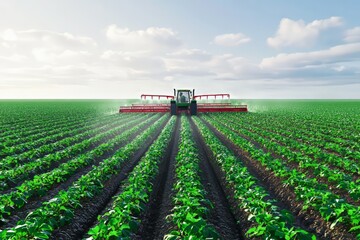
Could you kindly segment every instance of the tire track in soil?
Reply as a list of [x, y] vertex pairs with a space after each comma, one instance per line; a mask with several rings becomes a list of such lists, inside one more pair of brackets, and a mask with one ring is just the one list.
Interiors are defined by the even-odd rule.
[[[321, 216], [319, 212], [311, 208], [311, 207], [306, 210], [302, 210], [303, 202], [297, 199], [296, 195], [291, 187], [283, 185], [281, 178], [276, 176], [271, 170], [266, 169], [266, 167], [262, 166], [260, 162], [251, 158], [248, 153], [244, 151], [237, 146], [205, 120], [202, 117], [201, 119], [206, 125], [220, 140], [228, 148], [239, 158], [248, 169], [250, 173], [258, 179], [260, 184], [268, 191], [271, 197], [276, 199], [282, 206], [293, 214], [295, 220], [294, 224], [316, 235], [320, 239], [355, 239], [356, 237], [349, 233], [347, 229], [342, 224], [338, 223], [335, 227], [331, 227], [331, 222], [326, 222]], [[259, 144], [255, 144], [255, 147], [261, 148]]]
[[175, 128], [172, 139], [169, 145], [164, 158], [160, 164], [159, 169], [159, 173], [154, 182], [154, 188], [152, 192], [147, 210], [142, 217], [142, 221], [137, 235], [132, 237], [134, 239], [141, 240], [162, 239], [164, 238], [162, 237], [175, 228], [171, 223], [166, 220], [166, 216], [170, 214], [173, 207], [172, 199], [173, 193], [172, 189], [175, 179], [175, 166], [180, 138], [180, 116], [177, 116]]
[[222, 239], [245, 239], [241, 231], [241, 228], [237, 222], [233, 213], [232, 214], [231, 206], [227, 198], [224, 190], [220, 180], [214, 169], [218, 169], [216, 170], [219, 171], [218, 167], [214, 164], [214, 160], [211, 152], [207, 147], [205, 142], [202, 137], [198, 129], [190, 117], [190, 122], [192, 130], [192, 135], [196, 143], [199, 154], [200, 160], [200, 177], [203, 185], [207, 193], [206, 198], [210, 200], [214, 207], [211, 211], [207, 219], [210, 223], [214, 225], [217, 232], [221, 235]]
[[98, 194], [91, 199], [86, 199], [82, 204], [82, 208], [75, 210], [74, 217], [72, 221], [68, 224], [57, 229], [53, 232], [50, 238], [55, 240], [62, 239], [81, 239], [93, 225], [97, 220], [97, 216], [106, 210], [107, 207], [111, 206], [113, 199], [112, 199], [121, 189], [121, 185], [123, 181], [127, 178], [129, 174], [137, 164], [149, 148], [155, 139], [157, 138], [164, 127], [169, 121], [165, 121], [165, 123], [161, 126], [149, 140], [145, 142], [142, 148], [134, 153], [134, 155], [127, 161], [123, 165], [121, 170], [118, 174], [113, 176], [105, 183], [102, 192]]
[[[48, 191], [46, 195], [39, 197], [34, 197], [29, 199], [23, 208], [14, 210], [7, 220], [8, 222], [1, 226], [2, 229], [13, 227], [16, 225], [19, 220], [23, 219], [32, 211], [40, 207], [42, 203], [48, 201], [58, 194], [62, 190], [66, 190], [76, 181], [83, 175], [88, 173], [94, 166], [98, 166], [103, 160], [110, 157], [118, 150], [122, 147], [126, 145], [126, 143], [122, 143], [114, 148], [113, 151], [104, 154], [101, 158], [97, 159], [91, 164], [85, 167], [80, 169], [74, 174], [69, 177], [65, 182], [54, 185], [53, 188]], [[130, 136], [129, 141], [131, 141], [142, 131], [154, 123], [158, 119], [154, 119], [154, 120], [146, 125], [142, 128]], [[113, 136], [108, 138], [105, 142], [113, 138]]]

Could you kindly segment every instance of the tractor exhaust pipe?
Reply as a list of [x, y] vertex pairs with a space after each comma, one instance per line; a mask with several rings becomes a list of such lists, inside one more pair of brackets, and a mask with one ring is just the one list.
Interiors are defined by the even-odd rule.
[[176, 97], [176, 89], [174, 87], [174, 97]]
[[193, 98], [194, 100], [195, 93], [195, 89], [193, 89], [192, 94], [193, 92], [192, 96], [193, 94]]

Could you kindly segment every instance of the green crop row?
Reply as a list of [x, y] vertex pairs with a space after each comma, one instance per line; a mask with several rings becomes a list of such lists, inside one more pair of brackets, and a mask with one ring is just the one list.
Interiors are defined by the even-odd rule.
[[293, 123], [296, 125], [307, 127], [308, 126], [315, 127], [315, 126], [327, 135], [331, 135], [339, 133], [345, 133], [350, 135], [349, 138], [356, 137], [351, 135], [355, 130], [360, 131], [360, 124], [356, 121], [359, 117], [359, 102], [355, 103], [351, 108], [349, 103], [336, 109], [334, 102], [330, 102], [321, 107], [315, 107], [310, 104], [305, 104], [299, 108], [288, 110], [282, 103], [279, 109], [267, 111], [262, 112], [262, 116], [263, 115], [271, 120], [279, 120], [285, 122]]
[[284, 209], [279, 209], [276, 204], [276, 200], [272, 199], [268, 199], [269, 195], [264, 188], [257, 184], [257, 179], [251, 175], [247, 169], [240, 160], [235, 157], [228, 148], [224, 146], [218, 138], [202, 123], [200, 119], [196, 117], [194, 120], [199, 130], [207, 145], [210, 149], [218, 165], [226, 177], [227, 188], [233, 191], [235, 201], [239, 204], [237, 207], [248, 214], [247, 219], [248, 221], [252, 222], [252, 227], [247, 230], [246, 237], [260, 237], [264, 239], [310, 239], [315, 238], [314, 236], [302, 229], [293, 227], [294, 218], [290, 212]]
[[[313, 137], [308, 136], [316, 136], [316, 129], [307, 131], [307, 135], [299, 131], [295, 128], [287, 130], [285, 130], [276, 127], [276, 125], [269, 124], [265, 125], [258, 123], [257, 129], [267, 130], [271, 132], [268, 133], [275, 132], [277, 135], [277, 139], [286, 140], [292, 147], [295, 146], [301, 150], [311, 153], [316, 157], [320, 159], [328, 161], [338, 167], [343, 168], [348, 171], [352, 172], [352, 164], [356, 162], [352, 159], [360, 159], [360, 152], [354, 149], [359, 149], [360, 145], [358, 144], [352, 144], [351, 148], [342, 146], [336, 143], [330, 142], [326, 139], [320, 139]], [[331, 152], [331, 154], [323, 150], [325, 149]], [[333, 152], [338, 153], [333, 155]], [[292, 140], [295, 138], [297, 140]]]
[[154, 133], [167, 121], [168, 117], [164, 114], [159, 120], [138, 136], [124, 147], [119, 150], [111, 157], [101, 162], [99, 166], [94, 166], [92, 170], [80, 178], [69, 187], [67, 191], [61, 191], [53, 198], [29, 214], [24, 220], [20, 220], [15, 227], [8, 229], [0, 230], [0, 239], [31, 239], [36, 238], [45, 239], [49, 238], [53, 230], [64, 225], [69, 223], [73, 219], [75, 210], [81, 207], [81, 203], [94, 197], [94, 195], [99, 194], [104, 187], [104, 183], [108, 180], [115, 174], [119, 173], [124, 163], [138, 150], [142, 147], [147, 140], [151, 139]]
[[45, 118], [41, 115], [34, 119], [28, 119], [23, 123], [18, 123], [9, 124], [9, 126], [1, 126], [1, 128], [6, 130], [0, 133], [0, 137], [5, 140], [11, 140], [25, 137], [33, 135], [44, 132], [44, 130], [55, 125], [59, 125], [74, 121], [95, 119], [97, 118], [93, 116], [91, 117], [80, 114], [77, 114], [73, 116], [62, 116], [58, 119], [55, 117], [51, 117], [51, 119]]
[[60, 119], [56, 119], [56, 118], [51, 119], [39, 118], [33, 121], [29, 121], [29, 119], [26, 120], [22, 122], [18, 122], [6, 124], [1, 125], [1, 128], [0, 137], [5, 138], [10, 138], [24, 136], [37, 133], [50, 126], [54, 126], [54, 124], [61, 124], [66, 123], [70, 121], [77, 121], [82, 119], [79, 115], [76, 119], [76, 117], [72, 118], [66, 118], [64, 117]]
[[[315, 152], [311, 152], [312, 148], [309, 149], [303, 146], [297, 146], [301, 144], [265, 131], [261, 131], [261, 129], [252, 128], [253, 131], [247, 131], [244, 126], [234, 122], [232, 118], [225, 117], [215, 117], [213, 118], [219, 122], [223, 122], [229, 128], [238, 133], [242, 134], [263, 145], [266, 149], [270, 150], [279, 155], [283, 156], [291, 162], [298, 162], [301, 169], [311, 169], [316, 176], [324, 177], [330, 182], [335, 184], [339, 188], [348, 191], [350, 196], [357, 202], [360, 198], [360, 179], [354, 181], [351, 175], [343, 173], [342, 171], [328, 167], [325, 163], [329, 162], [334, 165], [339, 165], [342, 159], [336, 156], [331, 157], [327, 155]], [[350, 167], [348, 170], [352, 169], [352, 172], [360, 174], [360, 168], [355, 162], [350, 161]], [[319, 155], [328, 157], [324, 159], [319, 159]], [[281, 145], [274, 141], [274, 139], [282, 143]], [[293, 149], [299, 149], [301, 152], [294, 151]], [[267, 138], [262, 137], [263, 135]], [[317, 159], [317, 161], [313, 159]]]
[[117, 125], [118, 122], [125, 122], [126, 119], [119, 118], [118, 121], [109, 124], [99, 128], [90, 129], [80, 134], [70, 137], [61, 140], [61, 141], [44, 145], [38, 148], [35, 148], [20, 154], [19, 155], [9, 156], [3, 159], [0, 163], [0, 170], [7, 170], [5, 169], [11, 170], [18, 166], [36, 161], [43, 156], [47, 157], [46, 155], [63, 150], [66, 152], [68, 147], [72, 147], [82, 141], [86, 141], [89, 137], [94, 136], [100, 132], [105, 131], [112, 128]]
[[234, 131], [215, 121], [211, 118], [205, 115], [204, 119], [213, 125], [218, 130], [224, 134], [227, 138], [240, 148], [249, 153], [252, 158], [260, 161], [263, 166], [274, 172], [275, 175], [282, 178], [284, 184], [292, 187], [298, 199], [302, 201], [304, 210], [311, 207], [320, 212], [321, 216], [327, 221], [331, 222], [333, 228], [337, 223], [341, 222], [347, 225], [349, 230], [358, 234], [360, 231], [360, 207], [348, 203], [338, 195], [332, 193], [325, 184], [319, 184], [315, 178], [309, 178], [304, 174], [297, 171], [297, 170], [288, 168], [280, 159], [273, 158], [270, 153], [266, 153], [262, 150], [257, 148], [251, 143], [238, 135]]
[[76, 119], [65, 121], [61, 123], [56, 123], [56, 128], [54, 128], [54, 124], [52, 124], [47, 127], [43, 128], [41, 132], [23, 137], [14, 136], [14, 138], [8, 137], [0, 143], [0, 149], [2, 149], [0, 152], [0, 156], [4, 157], [13, 153], [11, 147], [16, 146], [19, 144], [23, 144], [30, 143], [40, 140], [40, 139], [52, 136], [56, 134], [62, 133], [66, 129], [71, 129], [77, 127], [89, 125], [89, 123], [96, 123], [96, 122], [100, 123], [109, 119], [114, 118], [114, 116], [106, 116], [106, 117], [94, 119], [89, 121], [88, 119]]
[[346, 130], [344, 125], [342, 128], [338, 123], [336, 127], [329, 127], [329, 119], [325, 118], [318, 119], [320, 118], [315, 115], [308, 116], [302, 113], [291, 114], [287, 112], [283, 114], [278, 114], [271, 112], [268, 113], [258, 114], [249, 114], [249, 116], [242, 116], [242, 119], [249, 119], [250, 124], [251, 123], [260, 121], [262, 124], [276, 126], [276, 128], [282, 128], [280, 129], [290, 130], [290, 132], [298, 132], [302, 135], [307, 136], [311, 138], [324, 140], [327, 142], [332, 142], [342, 147], [347, 147], [353, 149], [358, 149], [360, 145], [359, 144], [360, 136], [355, 134], [354, 133], [354, 123], [345, 125], [352, 129]]
[[[105, 140], [109, 137], [115, 136], [128, 127], [141, 121], [143, 119], [139, 118], [134, 121], [128, 122], [124, 121], [120, 121], [121, 125], [99, 134], [103, 129], [90, 130], [86, 133], [84, 133], [82, 142], [73, 145], [67, 144], [69, 147], [59, 151], [54, 150], [52, 154], [49, 154], [42, 158], [39, 158], [35, 160], [16, 167], [9, 170], [0, 170], [0, 190], [5, 190], [12, 186], [10, 183], [17, 183], [25, 179], [27, 179], [30, 174], [35, 173], [39, 171], [43, 171], [49, 168], [53, 164], [59, 161], [65, 161], [66, 159], [70, 159], [82, 153], [91, 147], [92, 148], [98, 144]], [[71, 142], [71, 139], [68, 141]]]
[[11, 209], [16, 208], [21, 208], [26, 204], [27, 200], [34, 196], [42, 196], [56, 183], [64, 182], [67, 179], [79, 169], [89, 165], [107, 153], [116, 150], [115, 148], [121, 144], [126, 143], [131, 135], [152, 121], [155, 116], [154, 116], [132, 128], [125, 131], [119, 135], [119, 131], [127, 128], [131, 123], [126, 124], [120, 127], [120, 129], [113, 132], [116, 137], [107, 142], [100, 145], [89, 152], [81, 155], [61, 165], [57, 168], [49, 172], [40, 175], [36, 175], [34, 179], [26, 181], [15, 190], [7, 194], [0, 195], [0, 219], [7, 215], [11, 214]]
[[0, 169], [3, 170], [12, 169], [15, 167], [20, 166], [29, 162], [34, 161], [42, 157], [53, 153], [62, 151], [83, 141], [97, 134], [110, 130], [127, 121], [135, 120], [137, 119], [135, 116], [130, 118], [116, 118], [98, 127], [92, 125], [85, 131], [77, 135], [76, 134], [77, 130], [72, 130], [73, 134], [69, 137], [62, 139], [62, 140], [31, 149], [23, 153], [17, 154], [13, 156], [8, 156], [4, 158], [0, 161]]
[[172, 117], [155, 142], [151, 146], [147, 152], [130, 174], [126, 182], [123, 186], [120, 194], [114, 197], [114, 201], [110, 209], [104, 214], [98, 217], [98, 224], [88, 231], [88, 235], [92, 237], [87, 239], [120, 239], [129, 238], [132, 233], [136, 233], [140, 224], [140, 215], [144, 212], [146, 204], [149, 202], [150, 195], [153, 190], [153, 182], [159, 171], [159, 165], [160, 161], [163, 157], [171, 139], [175, 124], [176, 118]]
[[[9, 141], [5, 142], [6, 146], [4, 146], [0, 152], [0, 156], [4, 157], [9, 156], [27, 151], [38, 148], [46, 144], [54, 144], [54, 143], [69, 137], [74, 137], [75, 135], [92, 129], [103, 128], [105, 125], [110, 124], [118, 119], [111, 117], [110, 119], [109, 117], [105, 119], [100, 118], [96, 121], [90, 124], [89, 124], [88, 120], [78, 121], [74, 123], [62, 126], [57, 125], [54, 130], [54, 126], [50, 126], [48, 129], [44, 129], [44, 132], [41, 133], [45, 135], [36, 139], [32, 138], [29, 142], [27, 138], [18, 138], [23, 141]], [[60, 143], [57, 145], [61, 145], [61, 141]]]
[[[360, 159], [360, 152], [354, 149], [359, 149], [360, 145], [358, 143], [346, 141], [338, 137], [332, 137], [328, 135], [322, 135], [318, 133], [318, 129], [316, 127], [312, 128], [310, 126], [306, 126], [306, 129], [301, 129], [303, 122], [300, 126], [287, 123], [288, 122], [279, 122], [270, 120], [266, 117], [262, 116], [258, 114], [250, 114], [247, 116], [241, 116], [241, 118], [234, 114], [228, 114], [225, 116], [232, 116], [234, 120], [240, 123], [245, 127], [252, 128], [257, 127], [263, 130], [266, 129], [267, 131], [274, 132], [282, 136], [287, 139], [294, 139], [303, 142], [308, 147], [322, 148], [338, 154], [344, 158]], [[317, 149], [316, 152], [325, 152], [321, 149]], [[346, 159], [346, 162], [350, 162], [352, 160]], [[335, 154], [330, 154], [323, 153], [330, 156]], [[342, 146], [346, 143], [348, 147]], [[315, 152], [315, 149], [311, 150]]]
[[177, 229], [172, 231], [163, 238], [167, 240], [178, 239], [218, 239], [219, 235], [213, 226], [207, 222], [206, 217], [212, 207], [211, 202], [206, 197], [206, 192], [200, 180], [199, 172], [200, 172], [199, 162], [200, 160], [194, 139], [191, 130], [189, 121], [183, 115], [181, 118], [181, 128], [179, 150], [176, 157], [175, 184], [174, 182], [173, 189], [174, 193], [173, 200], [174, 206], [167, 218], [173, 222]]

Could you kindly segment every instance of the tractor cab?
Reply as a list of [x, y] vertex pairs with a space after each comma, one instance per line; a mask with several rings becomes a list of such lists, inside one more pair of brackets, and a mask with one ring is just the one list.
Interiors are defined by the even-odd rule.
[[192, 92], [189, 90], [178, 90], [177, 93], [177, 98], [176, 96], [177, 102], [177, 103], [186, 104], [190, 104], [190, 103], [192, 96]]
[[178, 90], [174, 89], [174, 98], [171, 102], [171, 113], [172, 115], [176, 115], [180, 112], [190, 112], [192, 116], [193, 115], [196, 115], [196, 100], [193, 99], [194, 93], [194, 89], [193, 91], [189, 90]]

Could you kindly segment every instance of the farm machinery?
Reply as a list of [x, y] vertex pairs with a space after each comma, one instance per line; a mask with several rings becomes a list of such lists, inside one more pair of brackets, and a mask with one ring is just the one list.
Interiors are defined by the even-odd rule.
[[169, 112], [173, 115], [176, 115], [182, 112], [189, 113], [187, 114], [195, 115], [199, 112], [248, 112], [247, 105], [234, 105], [230, 103], [226, 102], [218, 103], [198, 103], [197, 100], [213, 98], [217, 99], [221, 98], [222, 99], [230, 99], [230, 94], [213, 94], [195, 95], [195, 89], [191, 90], [184, 89], [178, 90], [174, 89], [174, 95], [160, 95], [142, 94], [141, 97], [142, 100], [151, 99], [151, 100], [165, 98], [170, 99], [170, 103], [163, 103], [151, 104], [147, 103], [141, 104], [133, 104], [130, 106], [121, 106], [118, 113], [145, 112]]

